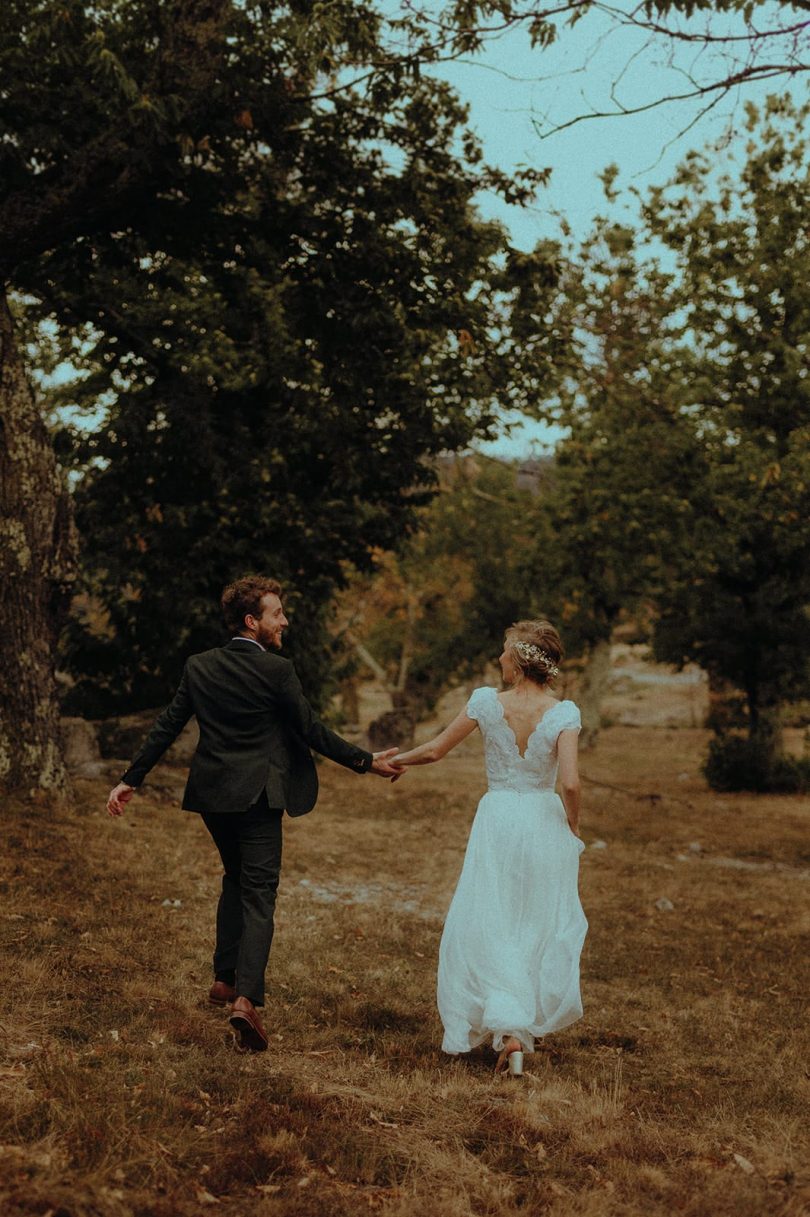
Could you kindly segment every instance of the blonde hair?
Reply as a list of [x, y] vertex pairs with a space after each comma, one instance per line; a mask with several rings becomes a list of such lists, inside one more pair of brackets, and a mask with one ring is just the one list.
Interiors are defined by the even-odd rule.
[[505, 646], [516, 669], [523, 677], [541, 685], [552, 684], [559, 672], [559, 667], [564, 657], [564, 648], [556, 628], [549, 621], [542, 620], [523, 620], [515, 623], [506, 631]]

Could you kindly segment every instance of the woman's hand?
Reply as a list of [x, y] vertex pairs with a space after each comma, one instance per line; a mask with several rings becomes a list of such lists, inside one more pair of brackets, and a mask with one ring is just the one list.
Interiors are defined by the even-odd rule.
[[398, 751], [397, 746], [387, 750], [374, 753], [370, 771], [377, 775], [389, 778], [393, 783], [402, 776], [404, 771], [395, 755]]

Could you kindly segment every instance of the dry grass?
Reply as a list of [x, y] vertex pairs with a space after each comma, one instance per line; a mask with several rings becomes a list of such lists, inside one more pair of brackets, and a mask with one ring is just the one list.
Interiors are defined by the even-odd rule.
[[286, 823], [285, 862], [267, 1013], [272, 1049], [263, 1057], [241, 1057], [232, 1049], [224, 1015], [204, 1006], [218, 866], [201, 823], [174, 809], [183, 775], [166, 768], [124, 823], [106, 819], [101, 785], [85, 783], [75, 812], [13, 803], [5, 809], [6, 848], [2, 866], [2, 1062], [0, 1066], [0, 1210], [8, 1217], [185, 1217], [201, 1213], [341, 1217], [373, 1210], [394, 1217], [542, 1214], [552, 1217], [678, 1214], [735, 1217], [800, 1214], [810, 1201], [806, 1161], [807, 1042], [803, 1041], [808, 915], [807, 813], [796, 798], [709, 795], [697, 773], [702, 731], [613, 728], [587, 760], [586, 841], [607, 843], [583, 855], [582, 894], [591, 929], [583, 961], [584, 1021], [542, 1044], [522, 1084], [494, 1078], [488, 1051], [461, 1062], [441, 1057], [433, 993], [437, 941], [483, 776], [475, 739], [437, 768], [413, 772], [395, 787], [324, 765], [322, 802], [314, 816]]

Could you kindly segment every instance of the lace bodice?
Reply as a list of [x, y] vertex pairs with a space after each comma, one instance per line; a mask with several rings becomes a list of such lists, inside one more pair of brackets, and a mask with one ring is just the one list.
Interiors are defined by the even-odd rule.
[[553, 790], [556, 783], [558, 765], [557, 742], [560, 732], [567, 729], [579, 730], [581, 726], [580, 714], [576, 705], [570, 700], [560, 701], [547, 710], [529, 737], [524, 756], [520, 754], [514, 732], [505, 717], [503, 707], [495, 688], [481, 687], [473, 691], [466, 708], [467, 716], [477, 721], [484, 740], [485, 760], [489, 790], [504, 789], [522, 791]]

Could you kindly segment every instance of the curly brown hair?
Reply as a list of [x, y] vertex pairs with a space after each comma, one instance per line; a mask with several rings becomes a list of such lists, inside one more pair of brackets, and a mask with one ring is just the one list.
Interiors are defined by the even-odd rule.
[[270, 593], [282, 597], [282, 585], [275, 579], [258, 575], [250, 575], [239, 579], [224, 588], [221, 599], [221, 606], [227, 629], [236, 633], [244, 628], [246, 615], [257, 617], [261, 616], [261, 598]]
[[[554, 684], [555, 674], [550, 674], [550, 669], [559, 667], [564, 657], [564, 648], [558, 632], [548, 620], [538, 620], [523, 620], [515, 623], [506, 631], [505, 646], [509, 651], [514, 666], [524, 677], [540, 685]], [[530, 644], [542, 652], [542, 657], [534, 658], [524, 658], [514, 645], [521, 642]]]

